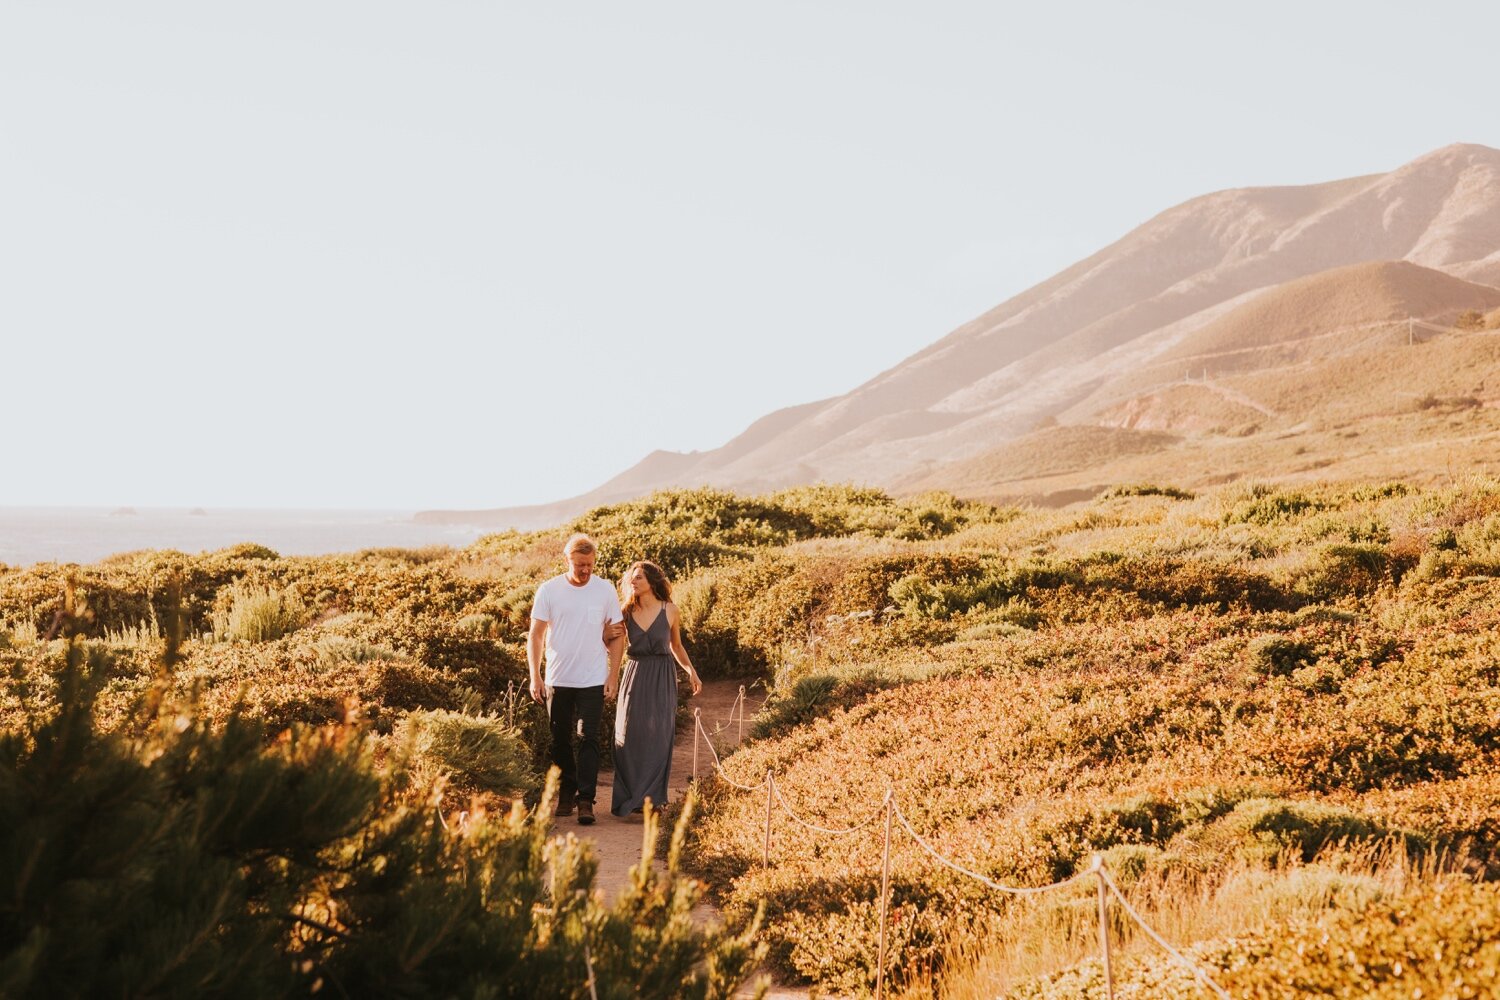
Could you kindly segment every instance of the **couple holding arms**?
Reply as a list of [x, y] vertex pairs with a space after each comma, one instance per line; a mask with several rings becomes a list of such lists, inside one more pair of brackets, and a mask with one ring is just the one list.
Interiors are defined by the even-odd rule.
[[[632, 564], [622, 578], [619, 592], [593, 574], [597, 549], [588, 535], [576, 534], [564, 546], [567, 571], [542, 583], [534, 598], [527, 649], [532, 698], [548, 707], [552, 761], [562, 773], [557, 816], [570, 815], [576, 806], [580, 825], [592, 825], [599, 756], [598, 736], [604, 700], [619, 695], [615, 727], [615, 774], [611, 812], [618, 817], [641, 811], [647, 798], [657, 807], [665, 806], [676, 720], [678, 664], [687, 672], [693, 696], [701, 690], [701, 682], [682, 645], [678, 610], [671, 602], [671, 586], [661, 568], [646, 560]], [[581, 721], [582, 737], [576, 760], [573, 750], [575, 720]], [[545, 648], [545, 680], [541, 668]], [[622, 654], [628, 658], [621, 673]]]

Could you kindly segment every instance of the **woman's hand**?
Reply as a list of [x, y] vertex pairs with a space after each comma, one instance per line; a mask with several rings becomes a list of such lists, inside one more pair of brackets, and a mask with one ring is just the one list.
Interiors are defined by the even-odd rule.
[[690, 696], [696, 696], [702, 691], [702, 682], [695, 670], [689, 668]]

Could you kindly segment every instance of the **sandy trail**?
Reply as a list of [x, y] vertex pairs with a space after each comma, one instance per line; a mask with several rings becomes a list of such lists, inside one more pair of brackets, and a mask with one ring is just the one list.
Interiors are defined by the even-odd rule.
[[[614, 775], [612, 771], [600, 771], [595, 808], [597, 821], [592, 827], [579, 826], [575, 817], [561, 818], [555, 824], [558, 833], [572, 832], [594, 844], [599, 866], [596, 888], [613, 897], [626, 883], [630, 868], [639, 862], [642, 849], [643, 820], [639, 815], [621, 818], [609, 814]], [[716, 747], [726, 747], [738, 742], [738, 725], [728, 723], [741, 686], [737, 680], [706, 681], [702, 692], [688, 704], [700, 710], [705, 728], [712, 732], [722, 725], [723, 729], [715, 739]], [[669, 781], [669, 794], [674, 802], [680, 800], [692, 781], [694, 734], [690, 726], [677, 732]], [[745, 718], [749, 721], [764, 699], [764, 691], [746, 692]], [[700, 748], [699, 771], [705, 778], [713, 765], [706, 749]], [[670, 827], [662, 829], [662, 837], [670, 835]], [[601, 734], [601, 738], [611, 738], [611, 734]]]
[[[580, 826], [574, 816], [556, 820], [555, 831], [560, 834], [570, 833], [593, 843], [599, 865], [595, 889], [612, 899], [626, 884], [630, 869], [641, 861], [643, 822], [639, 815], [619, 819], [609, 813], [614, 772], [601, 771], [597, 788], [596, 811], [597, 822], [591, 827]], [[702, 691], [688, 703], [700, 711], [704, 727], [714, 735], [715, 746], [723, 749], [739, 742], [740, 730], [735, 704], [740, 692], [740, 682], [736, 680], [706, 681]], [[677, 732], [669, 781], [669, 793], [674, 803], [684, 795], [693, 779], [694, 731], [690, 724]], [[744, 708], [745, 730], [765, 698], [764, 689], [747, 689]], [[804, 988], [773, 985], [767, 995], [774, 1000], [808, 997], [808, 991]], [[718, 911], [709, 901], [700, 902], [694, 913], [703, 924], [718, 919]], [[706, 777], [713, 767], [708, 751], [700, 745], [698, 767], [700, 776]], [[671, 828], [665, 828], [660, 835], [669, 837]], [[654, 863], [662, 869], [661, 860]]]

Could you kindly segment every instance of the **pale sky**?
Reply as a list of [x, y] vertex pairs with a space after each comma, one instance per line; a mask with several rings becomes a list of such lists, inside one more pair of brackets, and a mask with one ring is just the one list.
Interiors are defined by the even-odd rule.
[[713, 449], [774, 408], [841, 394], [1179, 201], [1229, 186], [1307, 183], [1385, 171], [1452, 141], [1500, 146], [1499, 3], [1058, 3], [679, 3], [0, 1], [0, 505], [469, 508], [551, 501], [594, 487], [655, 449]]

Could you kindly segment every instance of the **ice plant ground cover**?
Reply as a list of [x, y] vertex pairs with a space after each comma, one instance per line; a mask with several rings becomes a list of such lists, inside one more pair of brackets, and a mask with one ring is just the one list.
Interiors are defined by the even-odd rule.
[[[1099, 852], [1139, 898], [1172, 898], [1163, 888], [1190, 880], [1203, 906], [1173, 931], [1239, 970], [1225, 982], [1260, 982], [1274, 996], [1280, 952], [1241, 942], [1336, 910], [1349, 925], [1423, 920], [1446, 878], [1487, 878], [1500, 871], [1500, 782], [1494, 767], [1500, 734], [1500, 491], [1479, 481], [1454, 490], [1419, 492], [1396, 484], [1288, 491], [1240, 489], [1192, 499], [1153, 489], [1126, 490], [1079, 509], [994, 518], [907, 551], [863, 555], [843, 542], [815, 542], [762, 558], [775, 572], [728, 566], [712, 573], [719, 597], [745, 608], [741, 639], [761, 634], [775, 605], [801, 606], [800, 635], [788, 629], [761, 646], [777, 661], [773, 696], [760, 718], [761, 741], [729, 758], [729, 774], [753, 784], [768, 768], [803, 815], [837, 827], [874, 811], [887, 784], [922, 835], [963, 865], [1004, 883], [1035, 886], [1073, 874]], [[690, 852], [712, 884], [726, 885], [729, 911], [766, 901], [772, 956], [790, 971], [840, 991], [862, 992], [873, 984], [881, 842], [878, 836], [823, 839], [775, 829], [772, 867], [761, 867], [764, 805], [757, 797], [717, 789]], [[896, 837], [891, 969], [911, 994], [1072, 996], [1037, 984], [1095, 951], [1091, 890], [1019, 905], [935, 864], [909, 838]], [[1454, 939], [1480, 996], [1494, 973], [1479, 954], [1482, 937]], [[1171, 978], [1164, 961], [1143, 948], [1121, 977]], [[1434, 974], [1432, 961], [1404, 959], [1403, 982]], [[1484, 913], [1496, 913], [1493, 894], [1449, 894]], [[1395, 879], [1368, 859], [1410, 858], [1410, 871]], [[1233, 885], [1252, 876], [1263, 884], [1249, 905]]]

